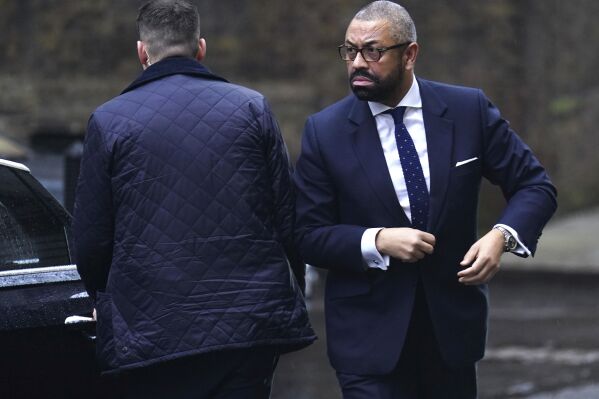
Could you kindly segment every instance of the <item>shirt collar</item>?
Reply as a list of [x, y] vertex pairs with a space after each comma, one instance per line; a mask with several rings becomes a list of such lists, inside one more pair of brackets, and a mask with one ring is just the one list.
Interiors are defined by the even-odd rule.
[[[418, 84], [417, 79], [413, 75], [413, 81], [411, 86], [405, 96], [401, 99], [399, 103], [396, 107], [402, 106], [416, 108], [422, 108], [422, 103]], [[376, 116], [392, 108], [388, 106], [381, 103], [368, 101], [368, 104], [373, 116]]]

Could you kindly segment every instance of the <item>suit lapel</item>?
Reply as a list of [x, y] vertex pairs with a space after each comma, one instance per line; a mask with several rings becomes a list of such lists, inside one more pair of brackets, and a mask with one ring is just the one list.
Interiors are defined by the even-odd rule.
[[453, 121], [442, 117], [446, 110], [447, 106], [432, 89], [428, 83], [419, 79], [418, 81], [420, 90], [423, 108], [423, 116], [426, 134], [430, 173], [430, 197], [428, 231], [434, 234], [437, 230], [441, 221], [446, 196], [447, 192], [451, 167], [451, 157], [453, 146]]
[[357, 157], [364, 171], [367, 176], [373, 192], [377, 195], [389, 215], [393, 225], [411, 225], [399, 203], [388, 169], [378, 134], [375, 120], [368, 106], [367, 102], [355, 99], [349, 114], [350, 121], [355, 127], [353, 131], [354, 149]]

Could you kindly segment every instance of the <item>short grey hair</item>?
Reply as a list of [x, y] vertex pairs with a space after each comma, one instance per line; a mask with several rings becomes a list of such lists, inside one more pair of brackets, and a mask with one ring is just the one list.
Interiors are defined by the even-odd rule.
[[391, 1], [379, 0], [368, 4], [358, 11], [354, 18], [356, 20], [372, 21], [377, 20], [385, 20], [390, 23], [391, 33], [392, 37], [399, 43], [408, 42], [417, 42], [417, 35], [415, 25], [411, 17], [406, 9], [400, 5]]
[[199, 49], [200, 31], [200, 18], [198, 10], [189, 0], [152, 0], [140, 7], [137, 19], [137, 24], [140, 40], [145, 43], [149, 56], [157, 60], [170, 56], [178, 55], [192, 57], [196, 55]]

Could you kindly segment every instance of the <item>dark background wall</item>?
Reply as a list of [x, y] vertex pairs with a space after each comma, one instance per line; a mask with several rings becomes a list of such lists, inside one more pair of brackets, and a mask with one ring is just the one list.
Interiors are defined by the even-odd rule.
[[[599, 12], [599, 2], [591, 0], [407, 0], [402, 3], [411, 13], [416, 22], [421, 48], [416, 74], [426, 78], [482, 88], [546, 165], [560, 192], [560, 210], [561, 214], [599, 204], [599, 136], [596, 131], [599, 124], [599, 50], [599, 25], [594, 21]], [[82, 135], [90, 112], [97, 106], [120, 92], [140, 71], [135, 52], [136, 33], [134, 20], [141, 1], [96, 0], [0, 0], [0, 135], [10, 137], [26, 145], [51, 146], [67, 137]], [[348, 93], [344, 64], [337, 56], [335, 47], [343, 41], [346, 26], [352, 16], [365, 2], [354, 0], [313, 0], [291, 1], [261, 0], [204, 0], [197, 2], [202, 16], [202, 32], [208, 43], [207, 65], [218, 74], [261, 91], [269, 98], [280, 122], [293, 157], [299, 153], [299, 140], [305, 117]], [[494, 190], [485, 187], [486, 204], [483, 222], [502, 206]]]

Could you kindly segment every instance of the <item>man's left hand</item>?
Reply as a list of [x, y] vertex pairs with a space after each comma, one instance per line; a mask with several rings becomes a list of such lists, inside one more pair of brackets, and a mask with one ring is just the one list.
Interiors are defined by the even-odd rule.
[[498, 229], [493, 229], [475, 243], [474, 243], [465, 255], [460, 265], [467, 268], [458, 273], [459, 282], [468, 285], [475, 285], [489, 282], [499, 269], [501, 256], [504, 250], [504, 238], [502, 233]]

